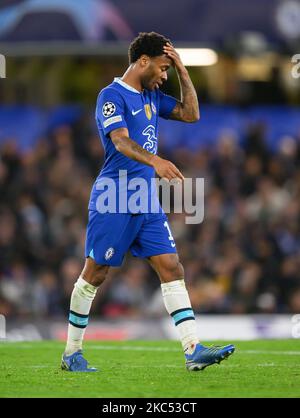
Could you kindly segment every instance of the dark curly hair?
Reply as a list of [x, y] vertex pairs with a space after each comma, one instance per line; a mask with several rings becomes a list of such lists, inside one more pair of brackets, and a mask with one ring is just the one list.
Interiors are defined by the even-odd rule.
[[129, 47], [128, 53], [129, 59], [129, 64], [136, 62], [141, 55], [145, 54], [151, 57], [159, 56], [164, 54], [163, 47], [167, 42], [171, 43], [169, 39], [155, 32], [151, 32], [147, 33], [142, 31], [132, 42]]

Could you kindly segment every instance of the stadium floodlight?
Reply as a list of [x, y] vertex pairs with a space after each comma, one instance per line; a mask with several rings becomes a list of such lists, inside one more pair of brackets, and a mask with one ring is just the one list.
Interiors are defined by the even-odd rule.
[[187, 66], [207, 66], [214, 65], [218, 61], [218, 57], [217, 53], [213, 50], [208, 48], [176, 48], [176, 50], [179, 54], [181, 58], [184, 65]]

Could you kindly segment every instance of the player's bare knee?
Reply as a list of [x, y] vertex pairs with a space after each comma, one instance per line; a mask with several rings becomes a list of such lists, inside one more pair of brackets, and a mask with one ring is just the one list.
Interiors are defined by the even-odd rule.
[[90, 279], [89, 283], [96, 287], [100, 286], [105, 280], [107, 276], [107, 271], [106, 271], [100, 270], [102, 271], [96, 271]]
[[176, 259], [166, 265], [162, 270], [160, 275], [160, 279], [162, 283], [171, 282], [171, 281], [180, 280], [184, 279], [184, 270], [183, 266], [178, 259], [176, 261]]
[[106, 279], [109, 268], [109, 266], [105, 265], [98, 265], [92, 258], [88, 257], [81, 275], [87, 282], [96, 287], [100, 286], [105, 280]]

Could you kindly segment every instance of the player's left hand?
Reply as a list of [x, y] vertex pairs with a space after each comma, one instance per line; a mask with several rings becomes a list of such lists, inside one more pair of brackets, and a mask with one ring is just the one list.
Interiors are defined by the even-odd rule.
[[169, 43], [167, 43], [163, 48], [165, 54], [172, 60], [174, 67], [178, 69], [182, 69], [185, 68], [181, 60], [180, 56], [173, 46]]

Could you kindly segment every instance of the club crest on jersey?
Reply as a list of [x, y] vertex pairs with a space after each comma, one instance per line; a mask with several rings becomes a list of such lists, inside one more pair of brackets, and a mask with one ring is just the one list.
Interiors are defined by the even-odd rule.
[[147, 105], [144, 105], [145, 113], [148, 119], [151, 120], [152, 116], [152, 113], [151, 108], [149, 104], [145, 104]]
[[111, 247], [110, 248], [109, 247], [105, 253], [105, 257], [104, 255], [105, 260], [109, 260], [114, 254], [114, 249], [115, 248]]
[[157, 113], [156, 108], [156, 107], [152, 101], [151, 103], [151, 107], [154, 114], [156, 114]]

